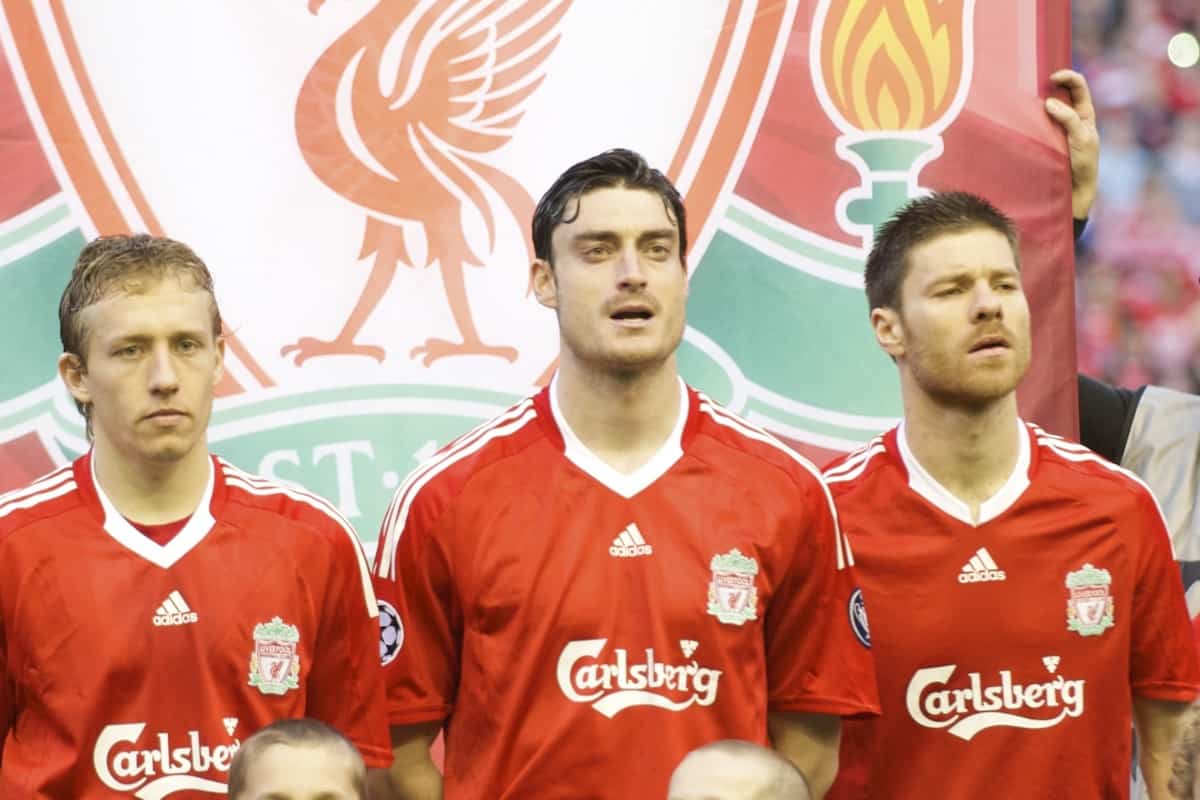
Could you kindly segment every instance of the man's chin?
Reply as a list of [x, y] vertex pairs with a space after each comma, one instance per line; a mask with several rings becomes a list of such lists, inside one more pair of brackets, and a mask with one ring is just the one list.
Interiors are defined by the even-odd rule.
[[998, 376], [990, 380], [975, 380], [960, 386], [946, 387], [941, 391], [933, 393], [946, 403], [964, 408], [985, 408], [1009, 397], [1015, 392], [1019, 381], [1011, 379], [1003, 379]]
[[200, 441], [173, 439], [172, 440], [156, 442], [143, 450], [142, 455], [147, 462], [160, 464], [165, 466], [183, 460], [201, 446]]
[[600, 352], [593, 352], [582, 360], [605, 372], [630, 373], [639, 373], [660, 366], [670, 358], [674, 351], [673, 349], [665, 351], [661, 346], [630, 346], [629, 342], [623, 346], [610, 347]]

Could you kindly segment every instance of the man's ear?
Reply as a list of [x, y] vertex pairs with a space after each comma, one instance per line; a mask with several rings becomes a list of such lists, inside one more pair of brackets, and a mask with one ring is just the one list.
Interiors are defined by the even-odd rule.
[[558, 309], [556, 277], [552, 265], [545, 259], [535, 259], [532, 263], [530, 269], [530, 284], [533, 292], [539, 303], [547, 308]]
[[214, 386], [219, 383], [223, 375], [224, 362], [226, 351], [226, 339], [223, 334], [217, 337], [215, 344], [215, 355], [216, 361], [213, 382]]
[[83, 405], [91, 404], [92, 400], [88, 384], [86, 367], [81, 357], [72, 353], [62, 353], [57, 362], [58, 373], [68, 391], [77, 402]]
[[902, 357], [905, 353], [905, 343], [903, 323], [900, 315], [895, 309], [888, 307], [881, 307], [870, 310], [870, 319], [877, 342], [883, 350], [894, 359]]

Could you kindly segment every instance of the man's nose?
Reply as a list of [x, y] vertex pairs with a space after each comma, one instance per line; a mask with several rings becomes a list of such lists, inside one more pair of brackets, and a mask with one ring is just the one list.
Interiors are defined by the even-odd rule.
[[173, 355], [166, 345], [153, 348], [150, 364], [149, 385], [150, 390], [155, 393], [174, 393], [178, 388], [178, 372]]
[[978, 320], [997, 318], [1002, 315], [1002, 306], [1000, 296], [991, 285], [985, 282], [978, 285], [973, 293], [972, 318]]
[[647, 281], [641, 258], [641, 254], [634, 245], [622, 248], [617, 264], [619, 285], [623, 288], [639, 288], [644, 287]]

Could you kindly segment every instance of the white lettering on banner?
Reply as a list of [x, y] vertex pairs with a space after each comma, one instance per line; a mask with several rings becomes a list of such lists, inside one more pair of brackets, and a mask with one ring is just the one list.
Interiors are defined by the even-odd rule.
[[[333, 473], [336, 489], [336, 505], [341, 513], [350, 520], [363, 516], [355, 481], [365, 479], [360, 470], [356, 471], [356, 456], [364, 457], [367, 463], [374, 463], [375, 455], [372, 443], [366, 440], [350, 440], [316, 445], [311, 451], [311, 461], [314, 468], [318, 468], [328, 460], [332, 461]], [[264, 476], [283, 483], [301, 486], [315, 479], [328, 484], [327, 470], [321, 468], [319, 477], [303, 469], [303, 461], [299, 451], [292, 449], [268, 451], [261, 459], [255, 471]], [[296, 466], [299, 470], [290, 470], [291, 476], [279, 474], [280, 467], [285, 464]]]
[[297, 479], [289, 479], [278, 472], [279, 465], [285, 463], [300, 466], [301, 460], [298, 451], [291, 449], [268, 451], [261, 459], [255, 472], [265, 477], [284, 483], [297, 483]]
[[[330, 498], [336, 498], [335, 504], [340, 512], [349, 519], [355, 519], [363, 515], [359, 499], [358, 481], [378, 479], [368, 470], [366, 476], [361, 468], [363, 463], [374, 464], [375, 454], [372, 442], [365, 440], [350, 440], [316, 445], [311, 452], [311, 462], [314, 470], [306, 470], [300, 451], [293, 449], [271, 450], [261, 457], [256, 471], [262, 476], [287, 484], [302, 486], [313, 481], [319, 481], [327, 485], [330, 477], [328, 469], [322, 466], [327, 462], [331, 462], [335, 491], [330, 493]], [[288, 470], [288, 475], [280, 474], [281, 465], [292, 465], [298, 469]], [[388, 488], [396, 488], [397, 481]]]
[[[575, 703], [590, 703], [595, 710], [609, 718], [626, 709], [635, 706], [651, 706], [673, 711], [681, 711], [695, 704], [709, 707], [716, 699], [721, 671], [700, 666], [695, 660], [683, 665], [672, 665], [658, 661], [652, 648], [646, 648], [644, 661], [631, 662], [626, 649], [615, 649], [609, 663], [580, 663], [589, 659], [598, 659], [608, 639], [571, 641], [564, 648], [557, 662], [557, 680], [565, 696]], [[675, 701], [664, 692], [686, 693], [690, 696]]]
[[355, 489], [355, 480], [353, 464], [353, 457], [356, 453], [374, 461], [374, 451], [370, 441], [347, 441], [320, 445], [313, 449], [313, 463], [316, 467], [329, 455], [333, 455], [336, 472], [336, 483], [338, 491], [337, 507], [347, 518], [356, 518], [362, 515]]
[[189, 731], [186, 745], [173, 747], [168, 734], [160, 732], [155, 737], [155, 746], [143, 749], [126, 748], [121, 745], [135, 745], [146, 726], [146, 722], [107, 725], [97, 739], [93, 753], [93, 764], [100, 781], [109, 789], [122, 792], [135, 792], [134, 796], [140, 800], [159, 800], [176, 792], [189, 790], [224, 795], [226, 790], [224, 783], [188, 774], [213, 770], [227, 773], [233, 757], [240, 746], [240, 740], [213, 747], [201, 744], [199, 731]]
[[[920, 669], [913, 676], [907, 688], [906, 705], [912, 719], [926, 728], [947, 728], [950, 734], [968, 741], [981, 731], [991, 727], [1004, 726], [1028, 729], [1052, 728], [1067, 717], [1080, 717], [1084, 711], [1085, 680], [1072, 680], [1059, 676], [1043, 683], [1014, 684], [1011, 670], [1000, 670], [999, 682], [985, 686], [979, 672], [968, 673], [968, 686], [960, 688], [934, 688], [946, 687], [958, 666], [947, 665]], [[1043, 709], [1058, 712], [1048, 717], [1010, 712], [1037, 711]]]

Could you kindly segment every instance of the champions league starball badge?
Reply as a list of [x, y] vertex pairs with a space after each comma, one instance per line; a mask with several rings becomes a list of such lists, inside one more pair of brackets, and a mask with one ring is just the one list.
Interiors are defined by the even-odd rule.
[[712, 578], [709, 586], [707, 611], [723, 623], [738, 625], [757, 619], [757, 594], [754, 580], [759, 570], [755, 560], [742, 554], [735, 548], [728, 553], [714, 556], [711, 561]]
[[1095, 636], [1114, 626], [1114, 602], [1110, 589], [1112, 582], [1111, 574], [1106, 570], [1097, 568], [1090, 564], [1085, 564], [1080, 570], [1067, 573], [1065, 584], [1068, 590], [1067, 611], [1067, 628], [1083, 636]]
[[277, 615], [270, 622], [257, 624], [253, 632], [254, 646], [250, 659], [249, 685], [268, 695], [283, 695], [289, 690], [299, 688], [300, 660], [298, 646], [300, 635], [297, 626], [285, 624]]
[[395, 607], [386, 601], [381, 599], [377, 601], [379, 612], [380, 636], [380, 653], [381, 663], [385, 666], [395, 659], [403, 645], [404, 637], [404, 629], [400, 616]]
[[848, 608], [848, 614], [851, 627], [858, 641], [865, 647], [870, 648], [871, 646], [869, 626], [865, 602], [860, 588], [855, 588], [850, 598]]

